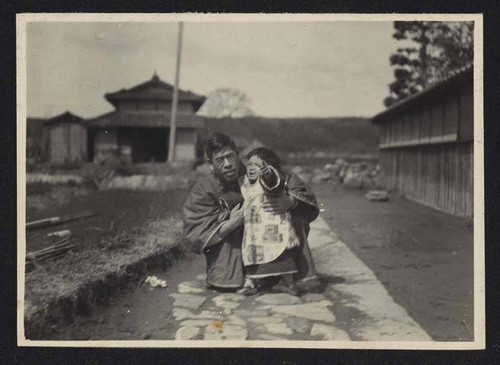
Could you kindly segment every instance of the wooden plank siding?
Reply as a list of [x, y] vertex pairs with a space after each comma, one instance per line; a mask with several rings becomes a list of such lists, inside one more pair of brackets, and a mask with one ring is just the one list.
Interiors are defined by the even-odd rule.
[[452, 214], [469, 217], [473, 215], [472, 142], [462, 142], [438, 145], [426, 145], [407, 148], [381, 150], [380, 161], [383, 167], [386, 184], [388, 189], [396, 189], [407, 198]]
[[473, 89], [472, 85], [468, 85], [461, 88], [460, 93], [460, 106], [459, 139], [462, 140], [473, 140], [473, 123], [469, 122], [473, 120]]
[[380, 161], [387, 188], [396, 190], [409, 199], [458, 216], [473, 217], [473, 95], [472, 72], [468, 71], [465, 75], [440, 86], [436, 92], [423, 93], [412, 98], [411, 102], [404, 102], [374, 117], [374, 122], [380, 126]]
[[49, 136], [50, 140], [49, 149], [49, 157], [51, 162], [58, 163], [62, 163], [72, 161], [83, 161], [86, 157], [86, 139], [87, 135], [84, 127], [77, 123], [58, 123], [49, 126]]

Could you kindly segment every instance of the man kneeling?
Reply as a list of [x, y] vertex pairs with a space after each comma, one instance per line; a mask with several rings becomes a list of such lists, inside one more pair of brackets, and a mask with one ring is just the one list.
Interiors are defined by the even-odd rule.
[[[183, 209], [184, 217], [184, 236], [191, 245], [193, 252], [205, 254], [207, 266], [206, 286], [221, 289], [238, 289], [244, 285], [244, 269], [242, 259], [243, 226], [244, 222], [240, 184], [245, 174], [245, 168], [240, 159], [234, 142], [225, 134], [215, 133], [208, 140], [205, 150], [208, 161], [213, 166], [213, 173], [200, 179], [192, 190], [186, 201]], [[265, 211], [281, 214], [288, 211], [291, 213], [291, 219], [299, 240], [295, 258], [298, 272], [293, 276], [296, 281], [306, 281], [317, 277], [316, 272], [307, 240], [309, 225], [320, 213], [313, 192], [294, 174], [289, 172], [286, 183], [286, 194], [281, 194], [273, 199], [269, 199], [261, 206]]]

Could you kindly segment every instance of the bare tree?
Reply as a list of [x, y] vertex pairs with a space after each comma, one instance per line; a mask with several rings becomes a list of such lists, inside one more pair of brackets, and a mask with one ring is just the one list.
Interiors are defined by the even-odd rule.
[[250, 105], [251, 103], [246, 94], [238, 90], [227, 88], [220, 88], [209, 93], [206, 101], [200, 109], [199, 115], [218, 118], [230, 117], [235, 118], [250, 116], [254, 115]]

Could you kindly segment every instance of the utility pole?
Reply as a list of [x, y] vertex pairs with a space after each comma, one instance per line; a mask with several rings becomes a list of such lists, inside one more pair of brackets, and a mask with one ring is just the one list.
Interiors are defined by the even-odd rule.
[[176, 129], [176, 123], [178, 103], [178, 89], [180, 68], [182, 41], [183, 23], [180, 21], [178, 31], [178, 45], [177, 49], [176, 70], [174, 89], [171, 113], [170, 131], [169, 142], [168, 161], [170, 162], [175, 160], [175, 151]]

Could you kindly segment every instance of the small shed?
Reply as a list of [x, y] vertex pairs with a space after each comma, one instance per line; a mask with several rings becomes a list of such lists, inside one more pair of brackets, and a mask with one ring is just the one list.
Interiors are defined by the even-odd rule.
[[473, 128], [474, 124], [473, 91], [473, 67], [467, 67], [444, 81], [439, 83], [428, 89], [405, 99], [373, 117], [372, 122], [380, 127], [380, 163], [388, 189], [395, 189], [409, 199], [458, 216], [471, 217], [473, 213]]
[[48, 140], [47, 126], [45, 124], [46, 119], [42, 118], [36, 118], [28, 117], [26, 121], [26, 157], [28, 163], [38, 163], [43, 162], [47, 160]]
[[[127, 162], [167, 162], [170, 127], [171, 112], [173, 97], [173, 86], [161, 80], [155, 73], [152, 79], [131, 88], [105, 94], [105, 99], [114, 106], [116, 110], [87, 121], [89, 132], [89, 160], [96, 162], [117, 159]], [[204, 127], [204, 119], [195, 115], [205, 100], [204, 96], [197, 95], [189, 91], [179, 90], [175, 148], [175, 160], [196, 160], [197, 130]]]
[[47, 137], [47, 158], [51, 163], [82, 162], [87, 160], [87, 131], [83, 119], [67, 111], [62, 114], [46, 120], [43, 122]]

